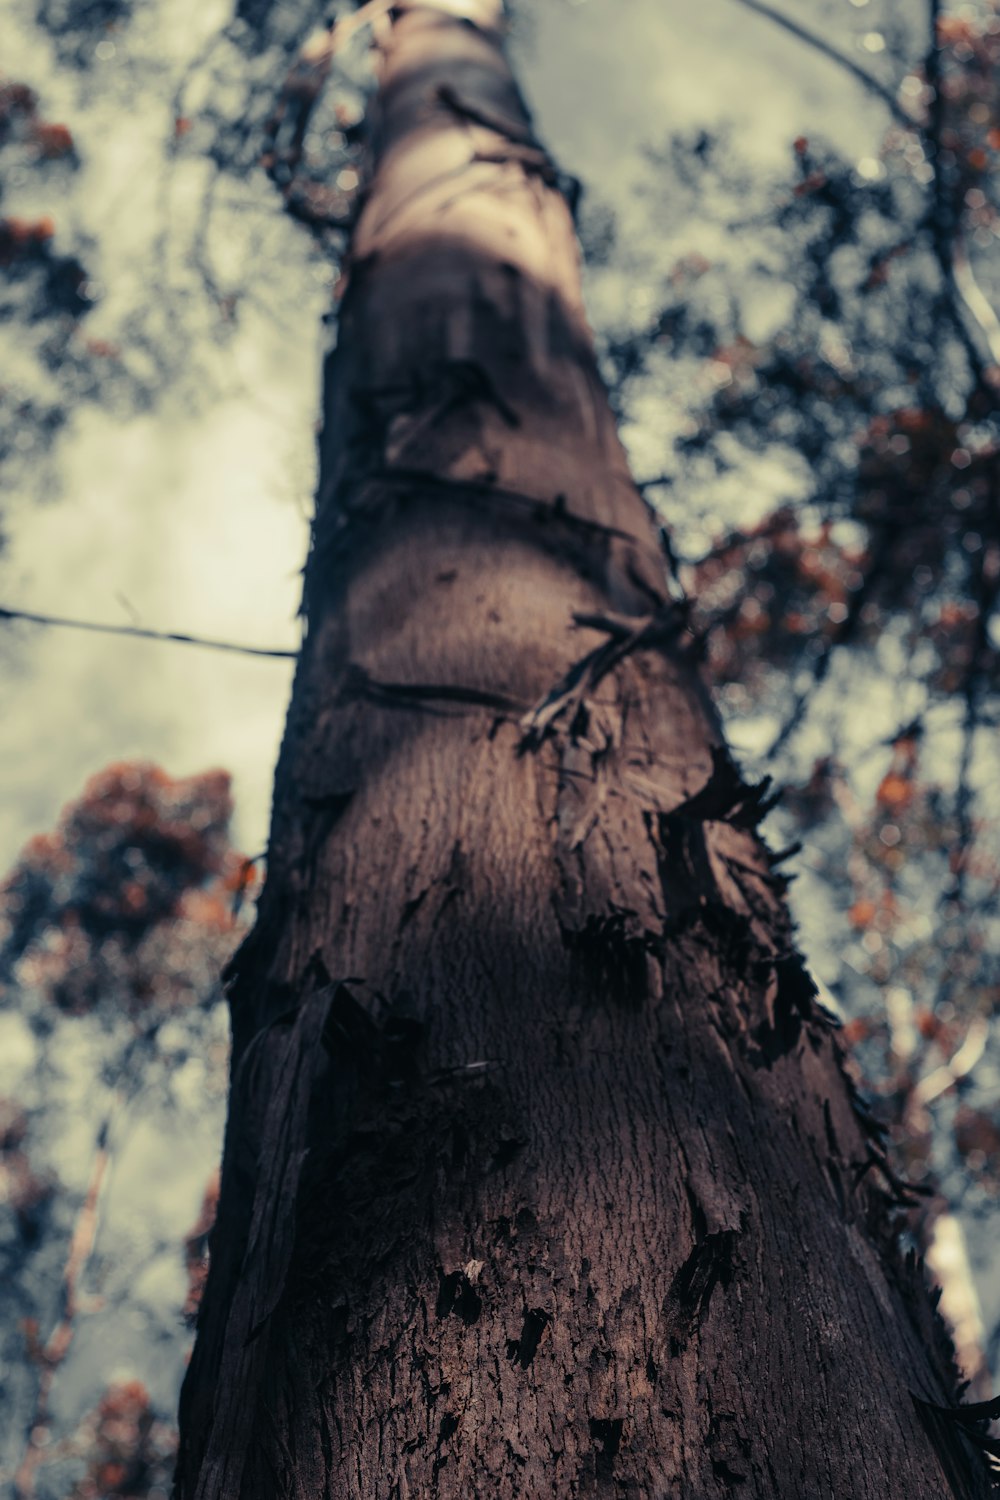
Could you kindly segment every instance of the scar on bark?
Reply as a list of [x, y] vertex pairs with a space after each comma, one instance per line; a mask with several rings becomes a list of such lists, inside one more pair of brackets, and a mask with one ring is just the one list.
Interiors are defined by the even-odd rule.
[[543, 150], [530, 128], [526, 129], [519, 127], [515, 121], [487, 111], [463, 99], [452, 85], [444, 83], [439, 85], [436, 91], [436, 99], [452, 113], [468, 122], [490, 130], [517, 144]]
[[624, 1418], [591, 1418], [588, 1423], [591, 1438], [598, 1450], [596, 1464], [598, 1474], [605, 1477], [610, 1475], [621, 1444], [624, 1427]]
[[738, 1232], [734, 1230], [720, 1230], [697, 1240], [688, 1256], [673, 1278], [668, 1294], [668, 1323], [671, 1328], [671, 1345], [680, 1350], [697, 1327], [707, 1315], [713, 1294], [718, 1285], [726, 1292], [734, 1276]]
[[560, 923], [563, 945], [579, 962], [581, 971], [616, 1004], [627, 1009], [639, 1009], [649, 995], [648, 957], [660, 952], [661, 944], [653, 933], [639, 929], [636, 914], [630, 910], [616, 908], [605, 914], [589, 914], [581, 929], [572, 929]]
[[727, 1291], [735, 1275], [739, 1238], [746, 1226], [745, 1214], [740, 1210], [737, 1218], [735, 1211], [720, 1216], [716, 1205], [704, 1206], [697, 1192], [689, 1185], [693, 1245], [689, 1254], [674, 1276], [665, 1300], [664, 1311], [672, 1354], [680, 1353], [691, 1335], [707, 1316], [712, 1298], [717, 1286]]
[[751, 1059], [755, 1066], [771, 1067], [795, 1048], [801, 1035], [803, 1025], [814, 1013], [814, 1001], [818, 991], [801, 958], [796, 952], [767, 960], [771, 975], [766, 997], [767, 1017], [751, 1033], [760, 1053]]
[[456, 709], [469, 708], [488, 709], [500, 714], [514, 716], [523, 712], [523, 705], [504, 695], [487, 690], [453, 684], [398, 683], [377, 681], [358, 663], [351, 663], [346, 670], [340, 696], [341, 703], [363, 699], [383, 707], [440, 714], [448, 713], [448, 708], [435, 705], [455, 705]]
[[551, 1319], [543, 1309], [535, 1308], [525, 1310], [521, 1332], [519, 1338], [507, 1340], [507, 1356], [512, 1364], [519, 1365], [522, 1370], [527, 1370], [531, 1364]]
[[385, 458], [390, 430], [395, 419], [406, 416], [417, 420], [421, 428], [431, 422], [438, 422], [466, 405], [487, 404], [495, 407], [508, 429], [521, 426], [519, 415], [503, 397], [489, 371], [474, 359], [439, 359], [402, 382], [380, 386], [353, 386], [348, 394], [356, 413], [363, 442], [357, 440], [355, 445], [369, 455], [373, 449]]
[[[753, 933], [747, 921], [728, 907], [719, 893], [708, 852], [704, 826], [707, 822], [722, 822], [753, 833], [778, 799], [767, 776], [754, 786], [745, 782], [725, 747], [712, 747], [712, 769], [704, 786], [669, 812], [646, 821], [654, 835], [665, 901], [673, 930], [699, 922], [716, 936], [724, 937], [742, 971], [752, 959]], [[799, 953], [793, 951], [761, 954], [753, 968], [765, 986], [765, 1016], [751, 1033], [755, 1048], [750, 1058], [754, 1066], [770, 1068], [796, 1048], [806, 1023], [818, 1013], [815, 1001], [818, 991]]]
[[591, 538], [624, 541], [639, 550], [649, 551], [638, 537], [624, 529], [579, 515], [569, 508], [565, 495], [543, 496], [498, 485], [490, 479], [458, 479], [416, 467], [394, 464], [365, 476], [382, 484], [427, 489], [449, 496], [466, 505], [480, 503], [526, 511], [537, 522], [560, 522], [569, 530], [575, 530]]
[[477, 1322], [482, 1311], [482, 1300], [464, 1271], [460, 1270], [447, 1274], [439, 1267], [438, 1272], [439, 1288], [435, 1311], [439, 1320], [454, 1314], [467, 1326], [472, 1326]]
[[349, 981], [336, 984], [320, 1040], [325, 1051], [335, 1060], [351, 1067], [360, 1081], [380, 1091], [418, 1082], [421, 1072], [422, 1046], [426, 1033], [426, 1026], [413, 1012], [411, 996], [402, 990], [387, 1005], [383, 1000], [380, 1017], [376, 1019], [348, 988]]
[[489, 1165], [491, 1171], [501, 1171], [511, 1164], [527, 1146], [527, 1142], [521, 1138], [500, 1138]]
[[740, 1430], [735, 1414], [727, 1412], [712, 1413], [706, 1441], [714, 1475], [728, 1486], [742, 1485], [749, 1477], [750, 1443]]

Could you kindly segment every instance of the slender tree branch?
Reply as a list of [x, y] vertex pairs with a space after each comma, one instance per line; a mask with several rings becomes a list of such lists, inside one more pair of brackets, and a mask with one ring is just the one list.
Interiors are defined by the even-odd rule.
[[744, 7], [768, 19], [846, 71], [870, 93], [886, 106], [896, 121], [908, 128], [912, 128], [916, 122], [896, 97], [892, 90], [850, 58], [804, 26], [772, 7], [763, 0], [738, 0]]
[[94, 622], [11, 609], [0, 606], [0, 621], [20, 620], [35, 624], [75, 629], [85, 631], [196, 646], [215, 650], [266, 658], [295, 660], [299, 654], [297, 650], [262, 648], [175, 632], [164, 632], [138, 627]]

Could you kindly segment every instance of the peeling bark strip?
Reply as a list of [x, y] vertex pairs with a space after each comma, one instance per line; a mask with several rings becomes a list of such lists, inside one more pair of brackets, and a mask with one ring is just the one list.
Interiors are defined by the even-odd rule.
[[984, 1497], [982, 1407], [951, 1420], [956, 1375], [918, 1265], [898, 1255], [891, 1216], [899, 1185], [842, 1069], [838, 1039], [794, 950], [779, 877], [757, 834], [769, 788], [746, 786], [727, 753], [658, 554], [655, 527], [627, 472], [582, 314], [571, 216], [503, 58], [499, 0], [400, 0], [385, 17], [381, 89], [372, 113], [373, 174], [355, 234], [337, 349], [327, 369], [317, 518], [307, 576], [308, 626], [277, 776], [267, 880], [256, 927], [229, 970], [234, 1067], [219, 1213], [196, 1345], [183, 1393], [177, 1500], [451, 1500], [597, 1496], [857, 1500]]

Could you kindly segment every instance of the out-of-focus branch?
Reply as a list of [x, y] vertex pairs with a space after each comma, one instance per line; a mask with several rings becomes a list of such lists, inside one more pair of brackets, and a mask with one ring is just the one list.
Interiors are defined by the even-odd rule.
[[971, 1382], [975, 1393], [985, 1395], [990, 1388], [988, 1367], [984, 1350], [984, 1331], [981, 1311], [961, 1223], [952, 1212], [942, 1212], [936, 1208], [924, 1233], [926, 1240], [924, 1253], [927, 1266], [942, 1292], [939, 1310], [952, 1331], [959, 1363], [965, 1378]]
[[35, 1431], [47, 1421], [52, 1386], [56, 1372], [65, 1360], [74, 1336], [79, 1283], [96, 1241], [100, 1200], [110, 1159], [108, 1144], [109, 1122], [106, 1118], [99, 1130], [89, 1184], [74, 1226], [63, 1275], [60, 1317], [47, 1341], [34, 1354], [40, 1369], [38, 1388], [24, 1455], [13, 1479], [14, 1493], [18, 1500], [30, 1500], [35, 1491], [35, 1475], [42, 1458], [42, 1449], [32, 1439]]
[[892, 91], [877, 78], [817, 34], [761, 0], [738, 0], [744, 7], [768, 19], [847, 72], [869, 92], [886, 106], [896, 121], [907, 128], [914, 127], [914, 120]]
[[968, 1075], [981, 1059], [984, 1053], [989, 1034], [989, 1024], [982, 1016], [975, 1016], [971, 1022], [963, 1042], [947, 1063], [935, 1069], [919, 1081], [914, 1090], [914, 1102], [925, 1107], [949, 1089], [960, 1079]]
[[[273, 113], [265, 129], [265, 159], [270, 177], [286, 192], [290, 191], [303, 153], [305, 138], [314, 109], [329, 77], [334, 56], [361, 30], [369, 26], [375, 27], [388, 16], [397, 0], [370, 0], [356, 11], [316, 30], [306, 38], [286, 76]], [[288, 138], [288, 143], [279, 149], [279, 136]]]
[[1000, 367], [1000, 319], [976, 281], [961, 238], [958, 237], [954, 246], [952, 260], [952, 273], [955, 287], [969, 314], [977, 326], [994, 364]]

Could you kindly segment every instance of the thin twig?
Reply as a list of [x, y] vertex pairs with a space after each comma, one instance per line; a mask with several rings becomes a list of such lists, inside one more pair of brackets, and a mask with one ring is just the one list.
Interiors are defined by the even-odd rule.
[[0, 606], [0, 620], [20, 620], [35, 624], [180, 644], [258, 657], [296, 660], [299, 654], [297, 650], [277, 649], [250, 646], [175, 632], [164, 632], [133, 626], [108, 624], [47, 615]]

